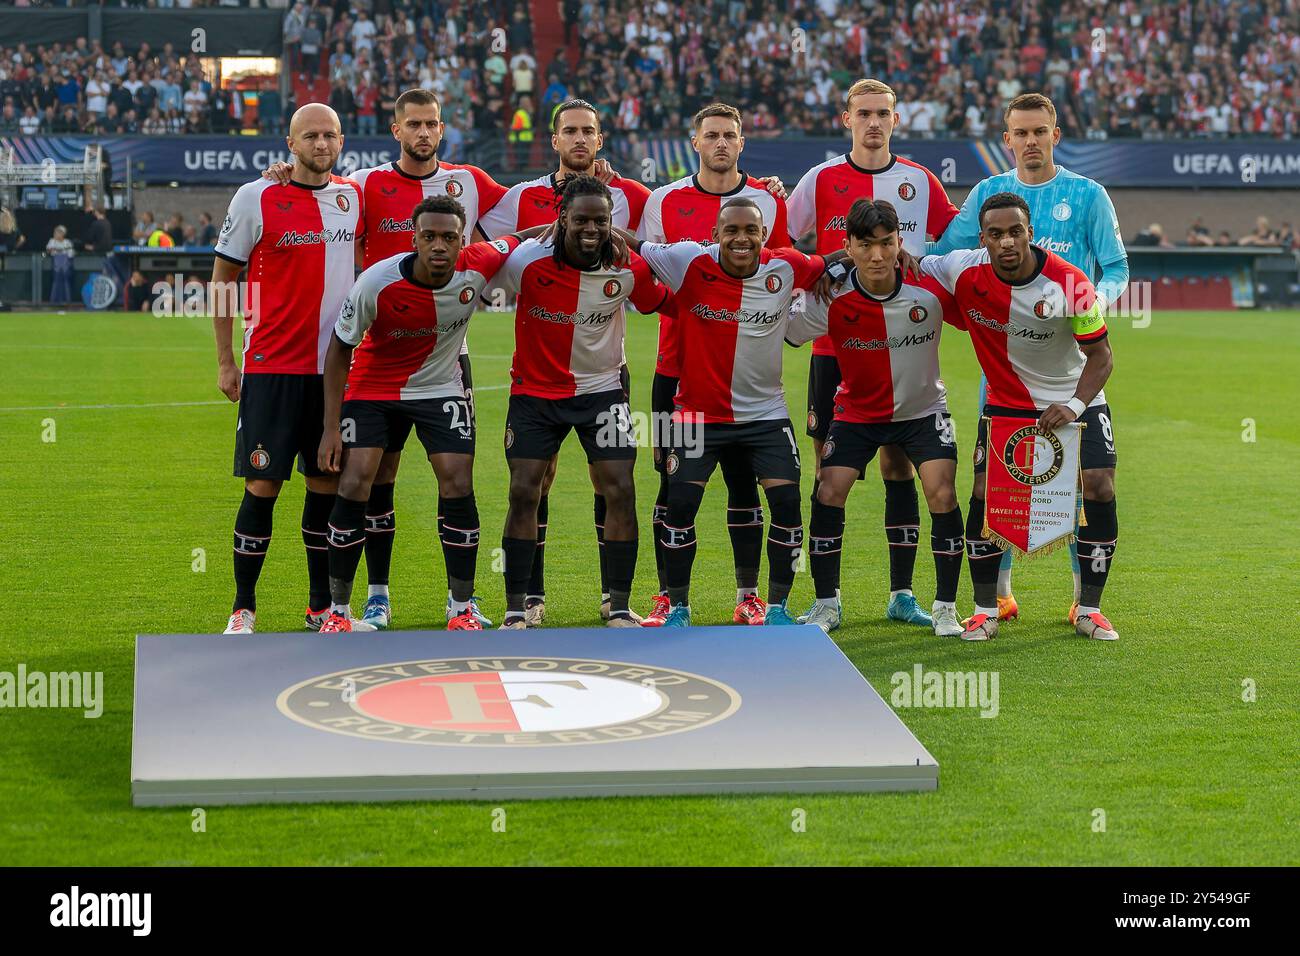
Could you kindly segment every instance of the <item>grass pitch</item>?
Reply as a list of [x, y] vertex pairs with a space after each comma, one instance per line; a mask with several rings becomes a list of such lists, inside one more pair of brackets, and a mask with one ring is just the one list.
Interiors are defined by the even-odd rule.
[[[887, 574], [880, 482], [872, 476], [851, 496], [844, 563], [846, 622], [835, 639], [887, 700], [892, 673], [913, 669], [999, 672], [1001, 700], [996, 719], [969, 709], [903, 709], [899, 715], [941, 763], [938, 793], [528, 801], [508, 805], [507, 832], [495, 832], [490, 804], [454, 803], [209, 808], [204, 832], [194, 832], [189, 809], [135, 810], [129, 795], [133, 640], [135, 633], [219, 631], [231, 599], [230, 534], [241, 486], [230, 474], [235, 411], [217, 393], [210, 328], [204, 320], [110, 314], [0, 315], [6, 373], [0, 416], [4, 508], [0, 513], [0, 580], [11, 600], [0, 648], [0, 669], [103, 671], [107, 704], [98, 721], [69, 710], [0, 710], [0, 861], [10, 864], [1295, 864], [1300, 857], [1300, 789], [1296, 785], [1300, 676], [1296, 474], [1300, 459], [1300, 314], [1293, 313], [1157, 313], [1149, 328], [1113, 327], [1116, 372], [1108, 389], [1117, 434], [1120, 543], [1105, 604], [1123, 639], [1112, 646], [1075, 638], [1063, 619], [1071, 596], [1065, 554], [1017, 564], [1014, 587], [1025, 617], [987, 645], [966, 645], [884, 619]], [[504, 598], [489, 555], [504, 521], [506, 469], [500, 448], [512, 338], [509, 316], [483, 313], [471, 325], [480, 435], [476, 483], [484, 537], [479, 586], [488, 614], [499, 619]], [[575, 627], [597, 624], [590, 486], [579, 446], [570, 438], [552, 497], [548, 549], [548, 624]], [[435, 485], [426, 461], [411, 453], [399, 478], [392, 588], [398, 627], [440, 627], [445, 593], [435, 530]], [[307, 585], [297, 526], [303, 484], [286, 485], [259, 593], [259, 629], [300, 629]], [[728, 621], [733, 591], [721, 482], [716, 474], [701, 513], [694, 607], [697, 624]], [[967, 338], [947, 331], [942, 361], [961, 446], [959, 501], [968, 501], [978, 370]], [[655, 332], [652, 319], [629, 319], [634, 410], [648, 410]], [[635, 602], [643, 610], [655, 580], [648, 519], [656, 482], [647, 453], [637, 464], [643, 533]], [[800, 434], [808, 352], [788, 350], [786, 385]], [[921, 548], [915, 589], [925, 605], [932, 598], [933, 566]], [[791, 604], [811, 600], [811, 580], [803, 574]], [[970, 611], [969, 581], [964, 569], [958, 608]], [[806, 811], [806, 832], [792, 829], [795, 808]]]

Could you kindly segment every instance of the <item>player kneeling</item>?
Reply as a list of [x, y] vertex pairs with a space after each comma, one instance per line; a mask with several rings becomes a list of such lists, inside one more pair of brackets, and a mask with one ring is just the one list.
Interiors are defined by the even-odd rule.
[[479, 296], [519, 242], [518, 236], [463, 247], [465, 210], [451, 197], [432, 197], [418, 203], [412, 214], [415, 251], [378, 262], [362, 273], [342, 307], [325, 360], [325, 432], [320, 443], [319, 466], [328, 473], [342, 472], [329, 526], [331, 615], [320, 630], [324, 633], [374, 629], [373, 625], [349, 619], [348, 606], [365, 536], [365, 517], [372, 484], [393, 434], [405, 434], [413, 426], [435, 472], [439, 489], [438, 522], [451, 598], [447, 613], [449, 630], [481, 630], [487, 621], [478, 610], [473, 591], [479, 538], [479, 518], [472, 485], [475, 424], [462, 379], [459, 352]]
[[955, 604], [964, 546], [963, 521], [955, 496], [956, 443], [939, 369], [939, 343], [944, 322], [964, 329], [955, 301], [937, 280], [927, 277], [912, 281], [905, 278], [899, 266], [900, 239], [898, 215], [890, 202], [858, 199], [847, 215], [845, 247], [855, 268], [835, 290], [828, 305], [809, 296], [804, 311], [792, 313], [786, 340], [796, 345], [827, 334], [834, 345], [842, 379], [834, 399], [834, 416], [822, 449], [820, 477], [809, 526], [809, 558], [817, 599], [801, 621], [832, 630], [841, 624], [840, 567], [847, 496], [868, 463], [885, 444], [902, 448], [919, 473], [931, 516], [931, 541], [937, 580], [932, 616], [934, 633], [940, 637], [961, 635]]

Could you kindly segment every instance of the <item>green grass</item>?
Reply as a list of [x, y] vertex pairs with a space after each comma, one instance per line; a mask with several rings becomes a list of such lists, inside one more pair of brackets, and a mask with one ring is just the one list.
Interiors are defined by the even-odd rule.
[[[864, 481], [850, 500], [844, 571], [847, 624], [834, 635], [849, 657], [888, 699], [891, 674], [913, 668], [999, 671], [1002, 709], [995, 720], [970, 710], [904, 709], [899, 715], [941, 763], [941, 789], [929, 794], [572, 800], [510, 803], [507, 833], [492, 832], [491, 805], [470, 803], [209, 808], [206, 833], [193, 833], [189, 809], [135, 810], [129, 803], [133, 635], [219, 630], [230, 608], [230, 530], [241, 487], [230, 475], [234, 411], [229, 405], [127, 406], [217, 400], [211, 333], [204, 321], [117, 315], [0, 315], [6, 378], [0, 421], [5, 506], [0, 512], [0, 581], [10, 598], [0, 669], [104, 671], [107, 703], [98, 721], [60, 710], [0, 710], [0, 860], [12, 864], [1294, 864], [1300, 857], [1300, 789], [1296, 784], [1300, 679], [1296, 469], [1300, 461], [1300, 314], [1158, 314], [1146, 330], [1119, 323], [1112, 333], [1117, 370], [1108, 390], [1118, 436], [1121, 539], [1105, 607], [1124, 638], [1113, 646], [1075, 639], [1062, 619], [1070, 599], [1065, 555], [1016, 565], [1016, 592], [1026, 617], [988, 645], [967, 645], [883, 620], [886, 574], [880, 482]], [[548, 541], [548, 624], [573, 627], [595, 624], [590, 487], [573, 438], [562, 455]], [[434, 551], [434, 484], [426, 462], [411, 454], [399, 480], [393, 594], [403, 627], [439, 627], [443, 600], [441, 558]], [[483, 314], [472, 327], [481, 437], [476, 479], [485, 542], [495, 540], [504, 519], [503, 388], [512, 343], [507, 317]], [[287, 487], [259, 596], [261, 630], [300, 629], [306, 581], [296, 526], [302, 484]], [[733, 586], [717, 478], [702, 508], [695, 622], [727, 621]], [[949, 333], [942, 350], [961, 451], [959, 501], [968, 500], [978, 374], [968, 340]], [[629, 343], [636, 410], [649, 408], [653, 321], [633, 318]], [[806, 352], [788, 352], [787, 385], [798, 424], [805, 386]], [[479, 589], [492, 616], [502, 609], [501, 584], [481, 555]], [[643, 606], [653, 584], [653, 555], [643, 532], [636, 601]], [[646, 454], [637, 465], [645, 525], [656, 480]], [[929, 600], [934, 569], [922, 550], [916, 591]], [[801, 574], [792, 604], [811, 599], [811, 582]], [[791, 811], [807, 810], [807, 832], [791, 832]], [[207, 551], [206, 572], [191, 570], [195, 548]], [[1246, 678], [1257, 683], [1257, 702], [1241, 700]], [[1257, 441], [1242, 441], [1246, 418], [1255, 421]], [[1094, 809], [1105, 810], [1106, 832], [1093, 830]], [[959, 605], [970, 608], [965, 575]]]

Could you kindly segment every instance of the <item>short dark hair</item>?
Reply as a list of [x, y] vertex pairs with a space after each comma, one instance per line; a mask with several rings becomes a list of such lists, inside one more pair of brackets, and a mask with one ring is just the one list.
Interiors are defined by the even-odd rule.
[[421, 88], [411, 88], [400, 94], [396, 99], [394, 110], [396, 116], [400, 116], [408, 105], [415, 105], [419, 106], [436, 105], [441, 110], [440, 101], [434, 92]]
[[600, 128], [600, 114], [596, 107], [584, 99], [574, 98], [563, 102], [557, 107], [552, 115], [552, 132], [558, 132], [560, 116], [567, 111], [575, 109], [581, 109], [591, 111], [596, 119], [596, 125], [598, 132]]
[[876, 229], [883, 227], [889, 232], [899, 231], [900, 222], [895, 208], [889, 201], [860, 198], [853, 203], [846, 218], [846, 235], [851, 238], [862, 240], [873, 238]]
[[446, 195], [426, 197], [416, 205], [411, 215], [411, 222], [413, 228], [420, 216], [427, 213], [455, 215], [460, 221], [462, 234], [467, 221], [467, 214], [462, 204], [455, 198]]
[[711, 117], [723, 117], [733, 121], [738, 128], [743, 128], [742, 114], [736, 107], [719, 102], [715, 102], [699, 110], [693, 118], [692, 127], [694, 131], [698, 132], [704, 120]]
[[722, 212], [730, 208], [751, 208], [755, 210], [759, 213], [760, 223], [762, 220], [762, 209], [754, 199], [747, 197], [742, 196], [729, 199], [722, 204], [719, 210], [719, 219]]
[[1017, 208], [1023, 211], [1027, 222], [1032, 222], [1032, 218], [1029, 205], [1023, 197], [1015, 193], [1009, 192], [1001, 192], [988, 197], [980, 207], [978, 219], [979, 224], [982, 228], [985, 215], [989, 210], [1005, 208]]

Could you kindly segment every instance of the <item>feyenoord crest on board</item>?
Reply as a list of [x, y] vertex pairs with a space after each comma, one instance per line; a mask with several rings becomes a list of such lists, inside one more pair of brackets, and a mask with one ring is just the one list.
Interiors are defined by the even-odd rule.
[[1023, 556], [1047, 553], [1074, 540], [1077, 498], [1080, 485], [1080, 450], [1083, 425], [1073, 421], [1051, 432], [1040, 429], [1035, 418], [984, 417], [987, 437], [987, 452], [984, 537]]
[[132, 789], [135, 805], [215, 805], [228, 803], [477, 799], [665, 794], [917, 790], [937, 788], [937, 763], [829, 638], [816, 626], [760, 629], [719, 627], [618, 635], [603, 628], [513, 632], [391, 632], [342, 641], [310, 635], [255, 635], [243, 638], [202, 635], [137, 637]]

